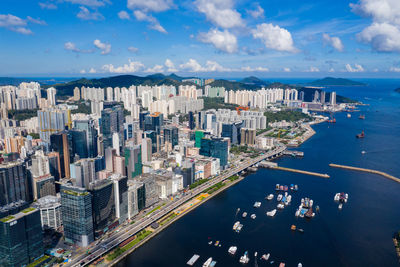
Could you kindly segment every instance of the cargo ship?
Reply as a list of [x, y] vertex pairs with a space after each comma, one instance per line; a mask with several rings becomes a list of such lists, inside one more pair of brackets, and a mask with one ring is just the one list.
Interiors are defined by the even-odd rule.
[[364, 138], [365, 136], [365, 134], [363, 130], [361, 133], [356, 135], [356, 138]]

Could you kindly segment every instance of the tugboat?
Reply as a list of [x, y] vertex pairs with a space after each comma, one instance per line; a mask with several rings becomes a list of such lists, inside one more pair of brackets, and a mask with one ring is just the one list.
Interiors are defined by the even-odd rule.
[[365, 137], [365, 134], [363, 130], [361, 133], [356, 135], [356, 138], [360, 138], [358, 139], [363, 138]]

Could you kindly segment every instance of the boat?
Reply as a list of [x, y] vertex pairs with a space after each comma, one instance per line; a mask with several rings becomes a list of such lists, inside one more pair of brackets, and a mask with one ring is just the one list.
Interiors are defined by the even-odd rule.
[[261, 206], [261, 202], [255, 202], [253, 206], [255, 208], [259, 208]]
[[243, 224], [239, 224], [239, 225], [236, 230], [236, 231], [238, 234], [241, 230], [243, 226]]
[[291, 184], [290, 186], [290, 190], [294, 190], [294, 184]]
[[203, 263], [203, 267], [210, 267], [211, 261], [212, 263], [212, 257], [211, 257], [209, 258], [208, 258], [206, 262]]
[[316, 211], [319, 212], [320, 208], [317, 204], [316, 209]]
[[270, 256], [269, 252], [268, 254], [263, 254], [261, 258], [262, 259], [266, 261], [268, 261], [268, 260]]
[[211, 245], [212, 245], [213, 241], [209, 241], [208, 244]]
[[216, 241], [214, 245], [217, 246], [219, 245], [220, 241]]
[[285, 267], [285, 263], [281, 262], [279, 265], [279, 267]]
[[275, 216], [275, 215], [277, 211], [275, 208], [274, 210], [267, 212], [266, 215], [271, 217]]
[[300, 209], [297, 209], [295, 213], [295, 215], [297, 218], [300, 214]]
[[340, 197], [340, 193], [336, 193], [334, 197], [334, 201], [339, 201]]
[[237, 251], [237, 247], [236, 246], [232, 246], [228, 249], [228, 253], [232, 254], [230, 255], [235, 255], [236, 251]]
[[363, 138], [365, 137], [365, 134], [363, 130], [361, 133], [356, 135], [356, 138], [360, 138], [358, 139]]
[[365, 119], [365, 115], [361, 114], [359, 117], [359, 119], [364, 120]]
[[242, 257], [241, 255], [239, 262], [243, 264], [247, 264], [249, 262], [248, 251], [246, 251]]
[[198, 260], [200, 256], [196, 254], [195, 254], [189, 259], [190, 260], [186, 263], [190, 266], [194, 265], [197, 260]]
[[302, 233], [304, 233], [304, 230], [302, 228], [298, 228], [297, 230]]
[[257, 257], [258, 253], [259, 252], [255, 252], [254, 256]]
[[291, 225], [291, 230], [294, 231], [296, 230], [296, 225]]
[[216, 261], [212, 261], [209, 266], [210, 267], [214, 267], [215, 266], [217, 262]]
[[243, 212], [242, 217], [245, 218], [247, 217], [247, 212]]
[[285, 207], [284, 204], [280, 203], [277, 205], [278, 210], [279, 209], [283, 209]]
[[276, 184], [276, 186], [275, 190], [278, 191], [280, 190], [280, 185], [278, 184]]
[[302, 263], [298, 263], [298, 267], [302, 267]]
[[294, 190], [297, 191], [298, 190], [298, 186], [297, 183], [294, 187]]
[[275, 197], [274, 196], [273, 194], [269, 194], [267, 197], [267, 200], [271, 200]]
[[283, 194], [279, 194], [277, 197], [277, 200], [278, 202], [281, 201], [283, 196], [281, 195]]
[[339, 210], [341, 210], [343, 206], [343, 204], [341, 202], [338, 207]]
[[284, 186], [284, 191], [288, 191], [288, 189], [289, 189], [287, 185]]
[[304, 217], [311, 218], [315, 216], [315, 212], [314, 214], [311, 206], [306, 213], [303, 215], [306, 216]]
[[250, 217], [252, 218], [250, 219], [256, 219], [256, 214], [252, 214]]
[[240, 222], [238, 221], [234, 223], [236, 224], [233, 225], [233, 230], [236, 230], [240, 224]]
[[363, 150], [362, 152], [361, 150], [361, 154], [365, 154], [367, 152]]
[[349, 113], [347, 113], [347, 118], [351, 118], [351, 114]]

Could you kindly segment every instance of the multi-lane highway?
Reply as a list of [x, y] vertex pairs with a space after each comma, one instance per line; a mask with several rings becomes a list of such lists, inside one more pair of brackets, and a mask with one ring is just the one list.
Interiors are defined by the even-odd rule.
[[102, 242], [95, 242], [88, 248], [92, 251], [90, 255], [82, 254], [73, 257], [67, 266], [82, 266], [86, 265], [105, 254], [117, 246], [122, 242], [150, 225], [183, 204], [204, 191], [206, 189], [230, 177], [239, 173], [249, 167], [263, 160], [274, 157], [281, 154], [287, 147], [280, 145], [275, 149], [257, 157], [252, 159], [248, 159], [242, 162], [238, 166], [234, 166], [227, 170], [217, 177], [208, 181], [205, 183], [185, 193], [183, 197], [170, 202], [158, 210], [138, 220], [133, 224], [121, 227], [119, 231], [112, 233], [110, 237], [105, 238]]

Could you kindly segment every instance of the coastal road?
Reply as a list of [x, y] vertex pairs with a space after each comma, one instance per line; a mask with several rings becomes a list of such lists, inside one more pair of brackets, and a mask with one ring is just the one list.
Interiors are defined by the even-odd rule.
[[237, 166], [229, 169], [223, 172], [217, 177], [208, 181], [201, 185], [187, 192], [184, 196], [169, 203], [152, 213], [140, 219], [133, 224], [122, 228], [117, 232], [114, 233], [109, 237], [100, 242], [93, 242], [94, 245], [88, 246], [92, 254], [80, 254], [67, 263], [66, 266], [86, 266], [98, 258], [112, 250], [124, 241], [163, 217], [180, 206], [201, 193], [208, 188], [218, 183], [223, 181], [232, 176], [237, 174], [251, 166], [263, 160], [280, 155], [287, 147], [283, 145], [279, 145], [275, 149], [257, 157], [252, 159], [247, 159]]

